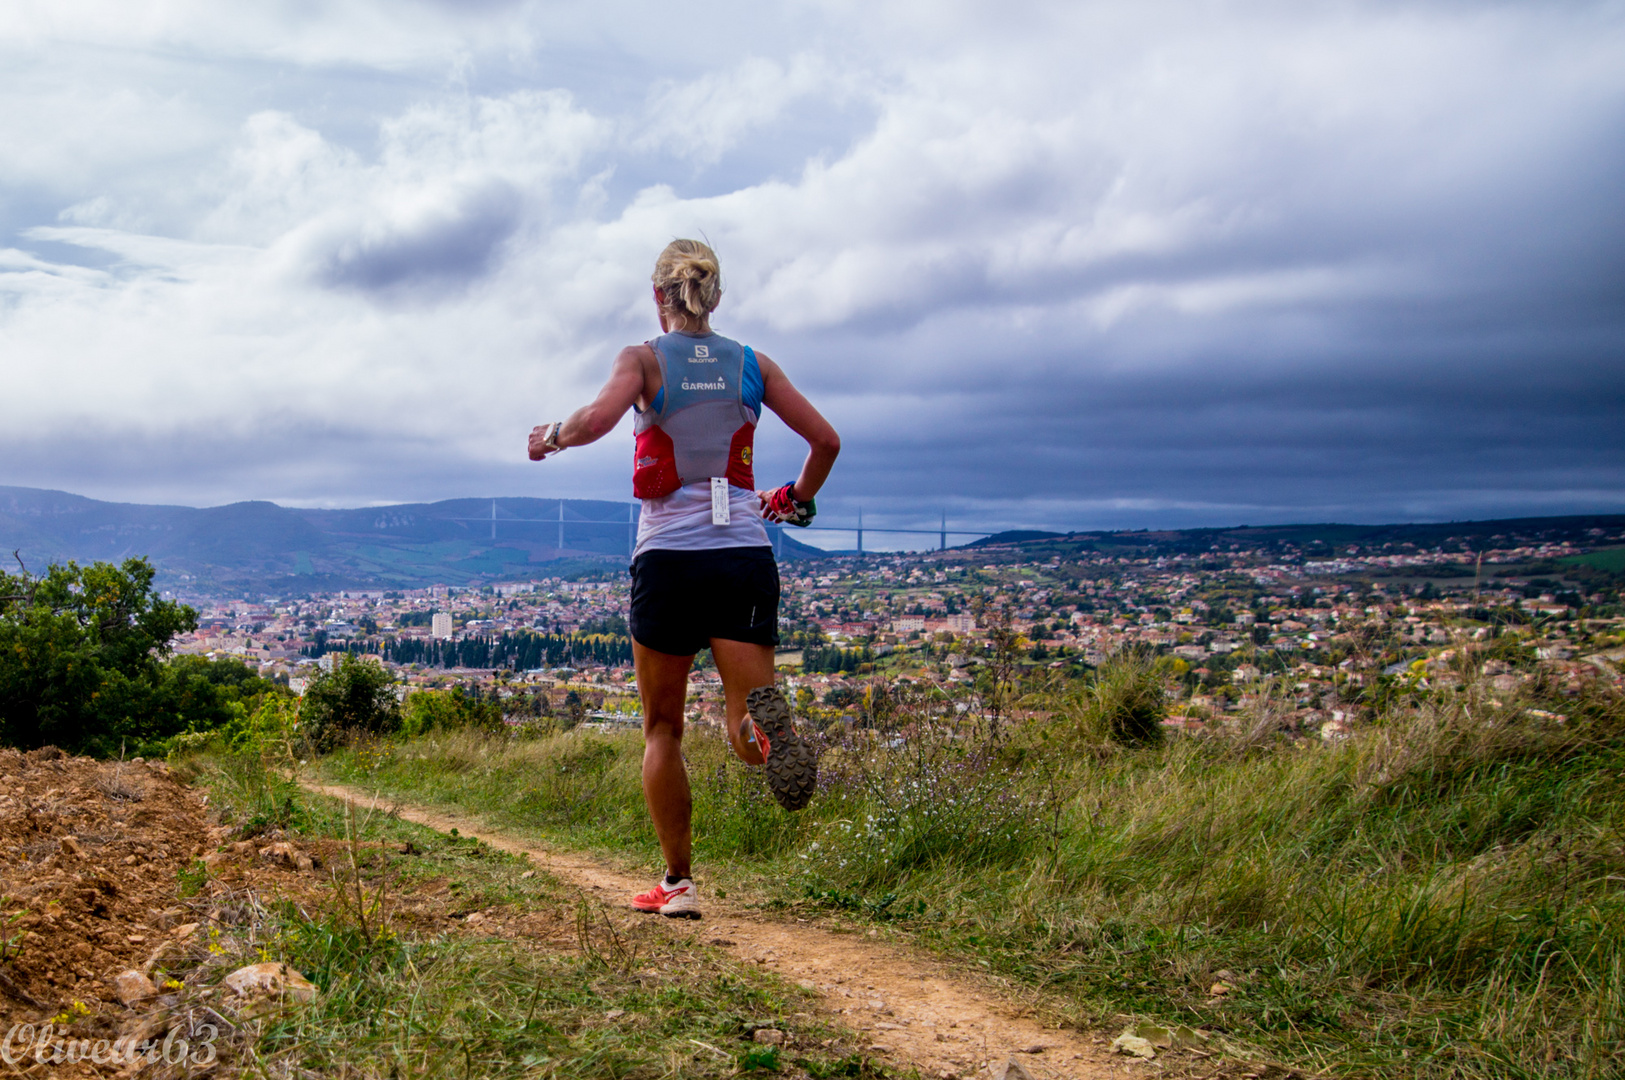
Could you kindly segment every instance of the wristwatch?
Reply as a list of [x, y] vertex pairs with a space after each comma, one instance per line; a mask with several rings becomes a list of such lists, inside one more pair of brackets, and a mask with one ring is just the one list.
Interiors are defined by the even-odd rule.
[[558, 437], [562, 427], [562, 422], [554, 422], [547, 427], [544, 433], [543, 443], [544, 449], [547, 453], [559, 452], [562, 448], [558, 443]]

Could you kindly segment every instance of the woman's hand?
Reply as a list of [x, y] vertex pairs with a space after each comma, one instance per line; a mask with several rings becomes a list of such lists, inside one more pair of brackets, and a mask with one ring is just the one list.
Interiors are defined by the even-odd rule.
[[[789, 428], [808, 442], [809, 452], [798, 477], [785, 493], [796, 504], [812, 507], [814, 499], [827, 478], [840, 450], [840, 438], [832, 426], [791, 383], [777, 364], [758, 351], [756, 356], [764, 381], [763, 404], [781, 418]], [[812, 519], [809, 511], [801, 522], [783, 519], [792, 524], [804, 524]]]
[[810, 524], [816, 514], [816, 504], [814, 499], [800, 500], [795, 496], [795, 484], [793, 482], [771, 491], [757, 491], [763, 519], [777, 523], [804, 527]]
[[558, 436], [562, 426], [562, 421], [535, 427], [530, 434], [528, 442], [528, 452], [530, 460], [540, 461], [564, 448], [558, 444]]

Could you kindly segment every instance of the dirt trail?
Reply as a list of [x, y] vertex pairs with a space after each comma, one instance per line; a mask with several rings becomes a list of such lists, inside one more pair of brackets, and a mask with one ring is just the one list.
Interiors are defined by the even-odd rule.
[[[1014, 1058], [1037, 1080], [1086, 1080], [1143, 1071], [1121, 1057], [1113, 1059], [1105, 1040], [1043, 1026], [999, 998], [956, 981], [937, 961], [915, 950], [811, 925], [770, 920], [737, 904], [705, 896], [703, 921], [652, 919], [670, 933], [692, 935], [741, 959], [761, 964], [820, 993], [827, 1008], [867, 1037], [870, 1053], [899, 1068], [916, 1068], [926, 1077], [1001, 1076], [1007, 1062]], [[306, 782], [310, 790], [365, 806], [386, 809], [409, 821], [444, 832], [454, 828], [497, 849], [527, 856], [556, 877], [585, 890], [598, 890], [611, 904], [646, 888], [650, 882], [620, 874], [577, 854], [556, 851], [488, 830], [469, 818], [405, 804], [355, 788]], [[1008, 1080], [1021, 1076], [1011, 1067]]]

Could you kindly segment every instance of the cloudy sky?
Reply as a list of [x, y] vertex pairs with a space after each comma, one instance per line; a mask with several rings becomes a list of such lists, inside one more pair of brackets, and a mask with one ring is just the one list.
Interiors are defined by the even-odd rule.
[[[720, 251], [728, 290], [715, 324], [778, 360], [841, 430], [846, 449], [821, 504], [821, 523], [934, 524], [1076, 528], [1330, 520], [1425, 520], [1625, 509], [1625, 6], [1618, 2], [1253, 2], [975, 3], [953, 0], [674, 4], [499, 0], [12, 0], [0, 7], [0, 484], [59, 488], [101, 498], [208, 505], [248, 498], [333, 507], [487, 494], [629, 498], [630, 427], [539, 466], [524, 461], [525, 433], [587, 400], [621, 346], [656, 334], [647, 281], [654, 256], [672, 236], [706, 235]], [[759, 435], [761, 483], [793, 477], [800, 452], [772, 418]]]

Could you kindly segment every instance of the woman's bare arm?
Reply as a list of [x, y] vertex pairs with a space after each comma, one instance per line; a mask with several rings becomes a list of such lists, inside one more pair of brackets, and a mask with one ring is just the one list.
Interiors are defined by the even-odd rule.
[[775, 362], [758, 352], [756, 356], [764, 383], [763, 404], [770, 409], [809, 444], [809, 452], [794, 486], [793, 493], [798, 502], [806, 502], [814, 498], [825, 482], [840, 451], [840, 437], [833, 427], [794, 386]]
[[[570, 414], [563, 422], [557, 436], [557, 445], [560, 449], [592, 443], [609, 433], [643, 393], [645, 382], [644, 354], [649, 350], [641, 345], [624, 348], [614, 363], [610, 378], [594, 401]], [[529, 437], [528, 449], [530, 460], [542, 460], [548, 451], [545, 442], [547, 425], [535, 427]]]

